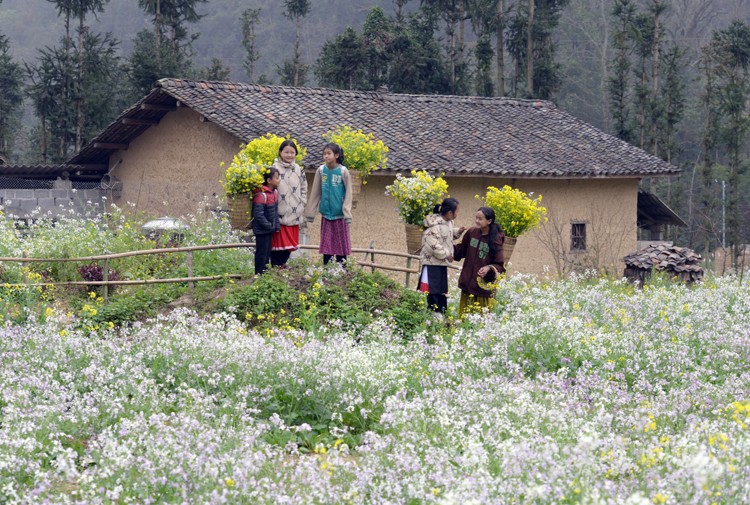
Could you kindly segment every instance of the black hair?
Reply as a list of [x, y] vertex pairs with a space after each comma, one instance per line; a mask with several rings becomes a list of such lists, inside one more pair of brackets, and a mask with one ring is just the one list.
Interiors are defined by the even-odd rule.
[[449, 197], [443, 200], [441, 204], [435, 205], [433, 212], [440, 215], [445, 216], [448, 212], [452, 211], [455, 213], [459, 205], [459, 201], [455, 198]]
[[491, 259], [496, 253], [494, 245], [495, 240], [502, 231], [495, 221], [496, 217], [495, 212], [492, 208], [488, 207], [480, 207], [478, 210], [483, 213], [486, 219], [490, 221], [488, 241], [490, 252]]
[[336, 143], [328, 143], [323, 147], [323, 151], [330, 149], [336, 157], [337, 163], [342, 164], [344, 163], [344, 149]]
[[285, 139], [281, 144], [279, 148], [279, 155], [283, 149], [288, 146], [290, 146], [294, 148], [296, 154], [298, 154], [298, 150], [296, 145], [294, 141], [291, 139]]
[[273, 179], [274, 175], [279, 173], [279, 171], [275, 166], [271, 166], [267, 174], [265, 174], [264, 178], [264, 182], [266, 182], [266, 183], [271, 179]]

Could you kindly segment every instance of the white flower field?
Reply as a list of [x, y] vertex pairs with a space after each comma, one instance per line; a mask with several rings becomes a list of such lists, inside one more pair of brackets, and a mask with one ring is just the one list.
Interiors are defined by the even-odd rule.
[[43, 322], [7, 323], [0, 330], [0, 503], [495, 504], [748, 504], [750, 496], [750, 285], [732, 277], [690, 287], [658, 281], [640, 291], [627, 283], [587, 278], [548, 283], [519, 278], [501, 282], [496, 313], [474, 316], [453, 328], [405, 340], [382, 318], [357, 332], [329, 329], [314, 335], [292, 329], [260, 334], [230, 314], [202, 316], [184, 309], [144, 322], [90, 332], [61, 311], [51, 311]]

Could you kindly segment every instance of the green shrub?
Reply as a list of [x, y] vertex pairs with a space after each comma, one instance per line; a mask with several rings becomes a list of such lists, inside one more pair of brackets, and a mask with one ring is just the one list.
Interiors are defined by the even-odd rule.
[[409, 338], [425, 328], [425, 322], [431, 319], [433, 313], [427, 308], [423, 294], [399, 286], [396, 282], [380, 273], [369, 273], [357, 268], [344, 271], [337, 268], [318, 268], [303, 259], [290, 263], [289, 268], [280, 270], [273, 269], [256, 278], [248, 285], [239, 285], [230, 289], [220, 308], [247, 320], [252, 326], [261, 329], [287, 328], [308, 330], [315, 333], [323, 327], [336, 326], [349, 330], [356, 330], [372, 322], [376, 316], [389, 317], [404, 337]]

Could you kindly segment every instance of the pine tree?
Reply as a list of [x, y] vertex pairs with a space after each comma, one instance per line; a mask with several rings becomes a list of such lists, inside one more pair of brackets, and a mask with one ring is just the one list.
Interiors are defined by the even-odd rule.
[[716, 119], [717, 111], [715, 94], [714, 49], [709, 45], [702, 49], [700, 65], [703, 73], [703, 93], [701, 97], [701, 104], [705, 120], [702, 143], [703, 159], [700, 167], [701, 191], [700, 195], [699, 216], [696, 220], [698, 224], [700, 236], [696, 239], [701, 240], [703, 253], [707, 256], [711, 250], [712, 239], [716, 234], [712, 233], [715, 214], [716, 200], [713, 189], [714, 185], [714, 159], [713, 155], [717, 142]]
[[122, 78], [119, 63], [117, 43], [109, 34], [93, 34], [85, 30], [79, 46], [78, 40], [68, 49], [63, 39], [60, 46], [40, 50], [37, 62], [26, 66], [31, 83], [27, 90], [39, 120], [40, 144], [40, 158], [45, 162], [61, 162], [68, 158], [111, 121], [125, 105], [125, 92], [118, 92]]
[[255, 44], [256, 38], [255, 29], [256, 25], [259, 21], [261, 10], [249, 8], [243, 11], [241, 19], [243, 36], [242, 43], [246, 51], [246, 55], [243, 61], [243, 66], [250, 81], [252, 82], [254, 77], [255, 63], [260, 56]]
[[450, 82], [449, 93], [454, 94], [467, 94], [470, 89], [465, 55], [464, 24], [467, 17], [465, 0], [421, 0], [422, 9], [428, 11], [430, 16], [439, 16], [443, 21], [445, 28], [445, 49], [447, 56], [449, 84]]
[[746, 149], [750, 127], [750, 119], [747, 113], [747, 108], [750, 101], [750, 25], [740, 21], [734, 21], [728, 28], [715, 32], [711, 43], [714, 53], [714, 71], [716, 80], [715, 93], [721, 123], [717, 125], [720, 142], [725, 146], [727, 152], [729, 201], [727, 212], [727, 228], [729, 243], [733, 248], [733, 255], [735, 266], [738, 255], [738, 248], [744, 238], [740, 207], [741, 201], [741, 193], [740, 182], [746, 174], [748, 163]]
[[408, 22], [396, 25], [393, 41], [391, 45], [391, 62], [388, 80], [388, 86], [391, 91], [398, 93], [442, 94], [448, 93], [451, 88], [448, 68], [441, 54], [440, 47], [434, 37], [437, 24], [437, 20], [434, 13], [421, 9], [409, 16]]
[[390, 48], [393, 38], [393, 22], [388, 18], [380, 7], [374, 7], [368, 14], [363, 27], [362, 42], [366, 64], [366, 89], [375, 90], [387, 82], [391, 59]]
[[[302, 86], [305, 82], [304, 78], [307, 68], [305, 64], [303, 64], [301, 54], [301, 41], [302, 19], [308, 15], [310, 10], [310, 0], [284, 0], [284, 16], [295, 22], [295, 47], [294, 58], [292, 62], [293, 73], [291, 83], [287, 83], [293, 86]], [[283, 81], [284, 73], [280, 72]]]
[[133, 50], [127, 62], [127, 73], [129, 78], [132, 98], [137, 98], [149, 92], [155, 80], [166, 77], [181, 77], [186, 78], [198, 76], [197, 71], [193, 70], [191, 58], [192, 52], [192, 44], [200, 34], [189, 34], [188, 25], [196, 23], [204, 16], [197, 12], [197, 5], [209, 0], [138, 0], [139, 6], [152, 18], [153, 30], [141, 30], [135, 37]]
[[191, 72], [192, 65], [190, 59], [183, 51], [173, 52], [169, 46], [164, 44], [160, 46], [156, 43], [156, 36], [151, 30], [142, 30], [136, 35], [132, 52], [126, 63], [127, 73], [131, 91], [131, 99], [135, 100], [148, 93], [152, 88], [154, 83], [158, 80], [165, 77], [185, 77]]
[[[476, 93], [480, 95], [491, 96], [496, 92], [500, 97], [505, 93], [504, 72], [504, 33], [506, 14], [506, 0], [474, 0], [468, 4], [470, 17], [474, 31], [478, 37], [477, 43], [474, 53], [476, 65], [474, 84]], [[491, 74], [493, 57], [496, 65], [495, 82], [493, 83]], [[494, 35], [496, 43], [496, 49], [492, 45], [492, 39]]]
[[320, 52], [314, 68], [314, 72], [321, 86], [343, 89], [364, 89], [367, 85], [367, 63], [366, 52], [361, 37], [352, 27], [348, 27], [332, 41], [326, 41]]
[[569, 0], [527, 0], [521, 2], [520, 6], [509, 20], [507, 38], [508, 51], [514, 62], [513, 89], [514, 95], [530, 98], [550, 99], [553, 94], [561, 86], [561, 65], [555, 61], [555, 48], [552, 38], [553, 32], [559, 22], [561, 10], [568, 4]]
[[476, 94], [480, 96], [493, 96], [494, 92], [494, 88], [492, 80], [492, 61], [494, 54], [491, 41], [488, 35], [483, 35], [478, 39], [475, 51], [475, 55], [477, 66], [475, 83], [476, 89]]
[[10, 44], [6, 36], [0, 33], [0, 156], [7, 160], [11, 153], [20, 120], [20, 114], [23, 101], [23, 71], [21, 65], [14, 61], [10, 53]]
[[210, 66], [198, 70], [195, 76], [195, 79], [209, 81], [225, 81], [229, 80], [231, 73], [231, 68], [225, 65], [223, 61], [219, 58], [213, 57]]

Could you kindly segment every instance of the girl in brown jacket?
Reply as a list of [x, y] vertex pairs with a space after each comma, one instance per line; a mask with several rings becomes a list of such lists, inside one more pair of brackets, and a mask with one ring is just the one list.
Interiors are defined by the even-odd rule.
[[461, 317], [470, 312], [486, 307], [492, 309], [494, 300], [494, 291], [487, 290], [480, 286], [479, 279], [488, 282], [492, 282], [501, 274], [505, 272], [503, 251], [504, 235], [495, 221], [495, 211], [488, 207], [480, 207], [475, 216], [475, 227], [470, 228], [463, 236], [461, 242], [454, 246], [454, 260], [464, 259], [458, 285], [461, 290], [459, 313]]

